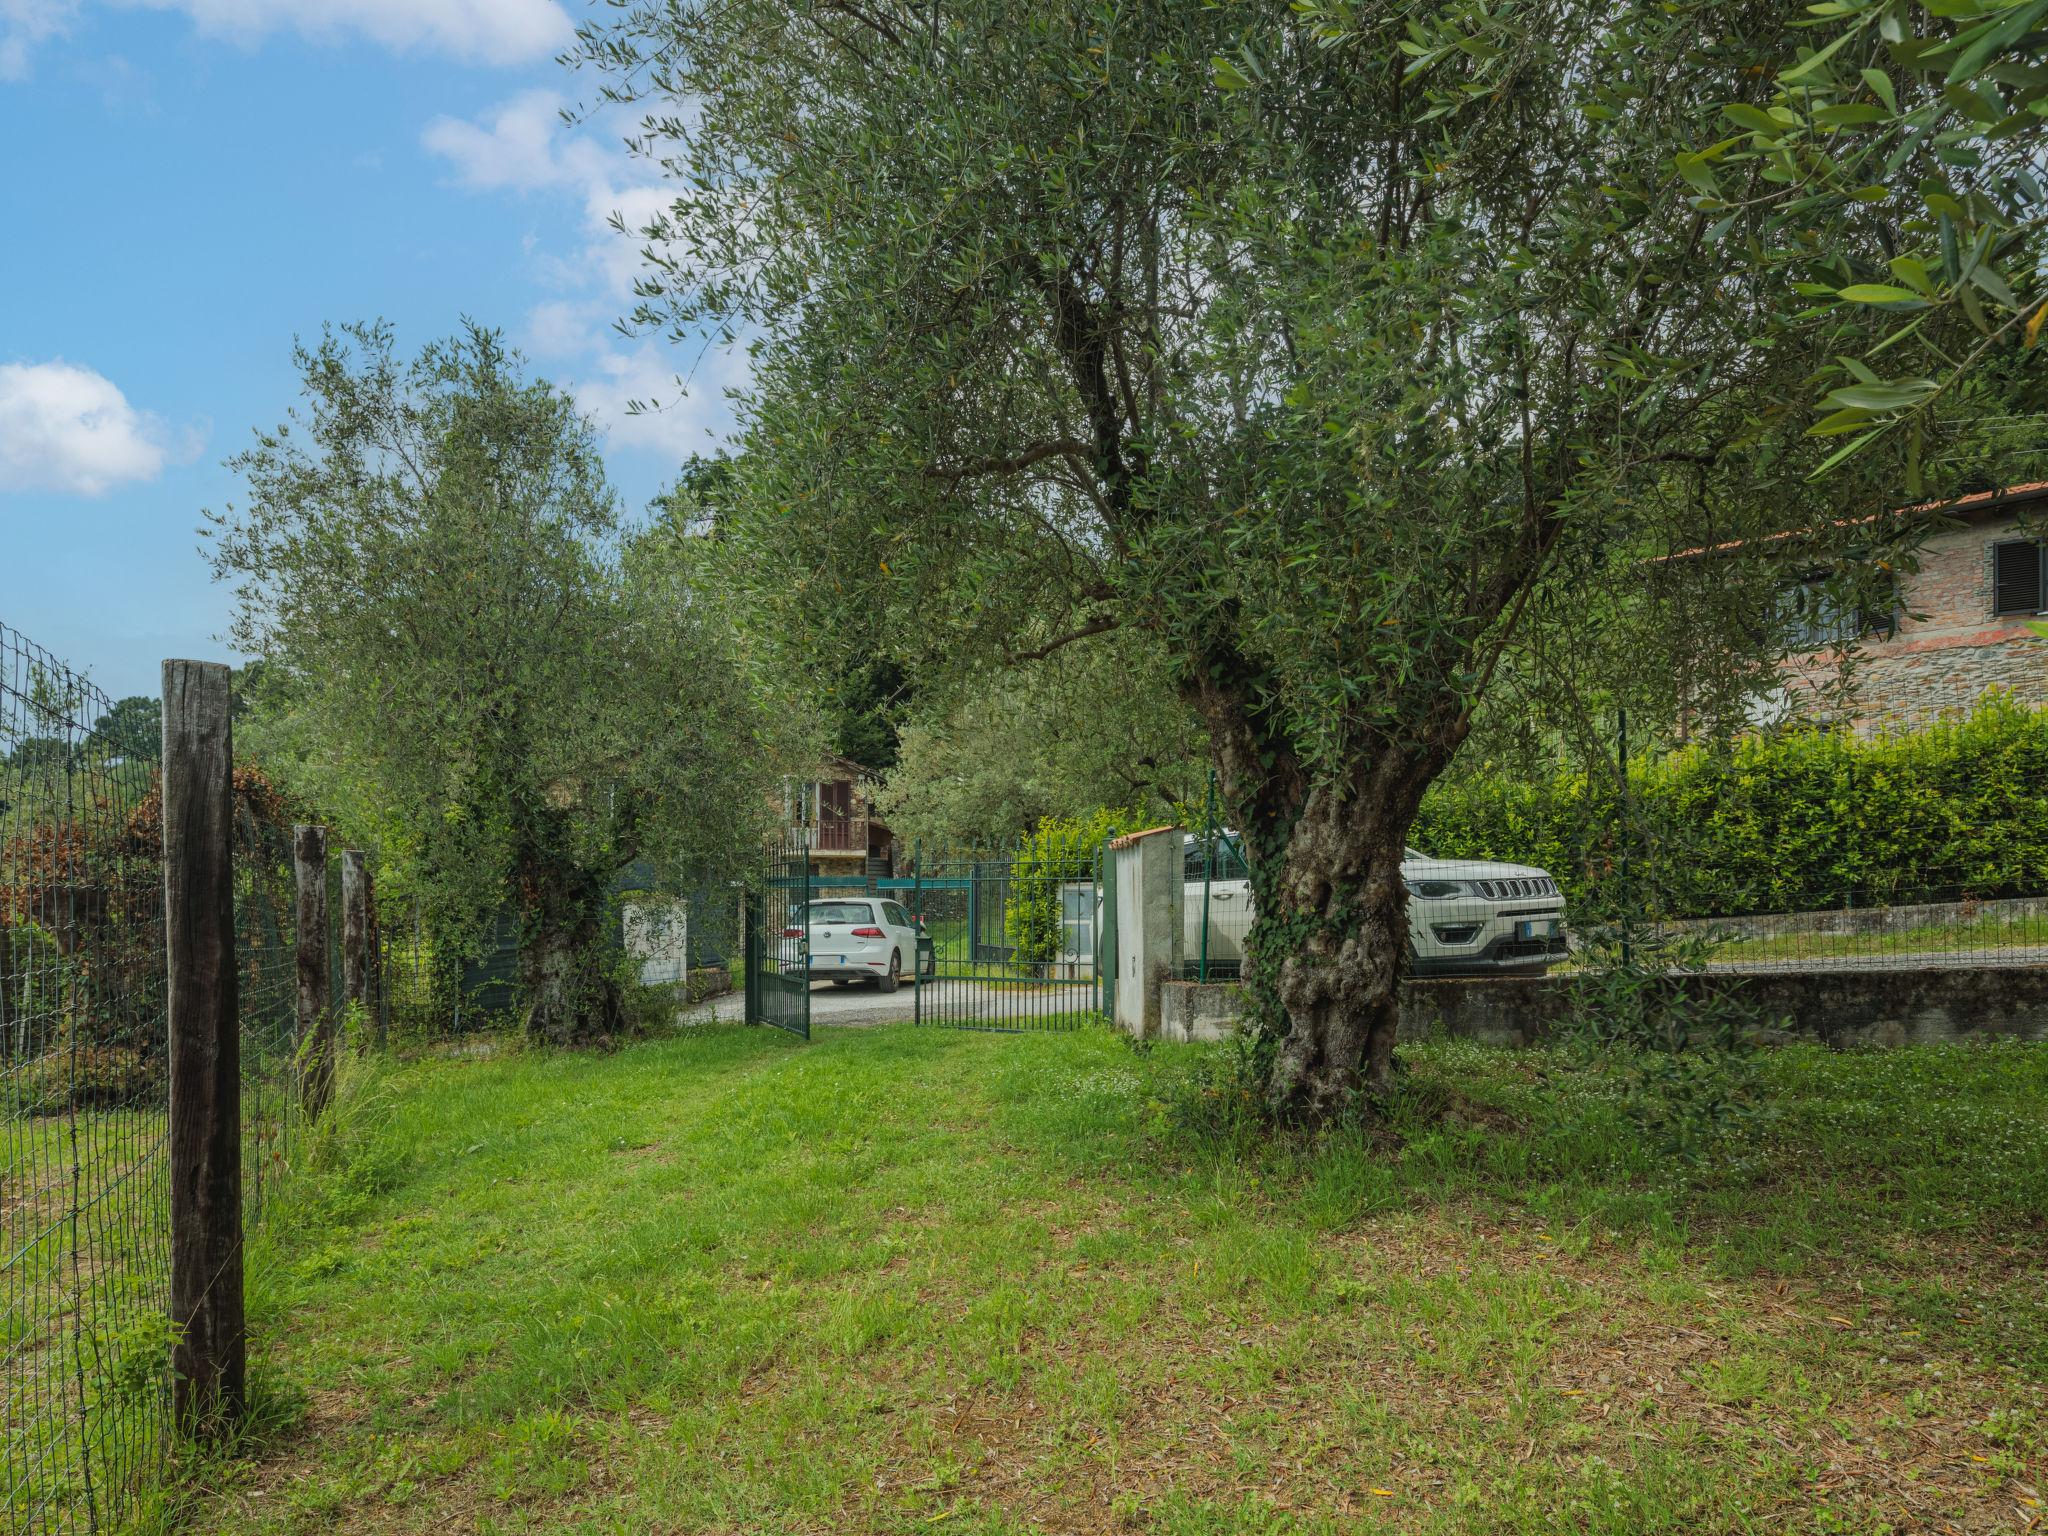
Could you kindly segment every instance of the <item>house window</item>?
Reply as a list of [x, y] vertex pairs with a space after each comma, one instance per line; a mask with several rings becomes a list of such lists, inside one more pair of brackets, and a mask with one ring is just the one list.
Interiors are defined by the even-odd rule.
[[2048, 558], [2043, 558], [2048, 546], [2038, 540], [2011, 540], [1992, 545], [1994, 615], [2033, 614], [2048, 610]]
[[1785, 588], [1780, 597], [1780, 617], [1788, 632], [1787, 645], [1796, 652], [1835, 648], [1869, 636], [1889, 636], [1897, 632], [1898, 602], [1895, 580], [1887, 573], [1871, 590], [1845, 589], [1839, 578], [1831, 583], [1826, 574], [1817, 572]]

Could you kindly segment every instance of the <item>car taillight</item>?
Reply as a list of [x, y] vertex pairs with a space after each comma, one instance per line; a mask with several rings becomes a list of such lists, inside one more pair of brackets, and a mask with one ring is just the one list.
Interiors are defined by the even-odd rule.
[[854, 927], [851, 931], [852, 936], [867, 938], [879, 938], [884, 936], [884, 930], [879, 927], [871, 926]]
[[805, 930], [800, 928], [790, 927], [783, 930], [781, 936], [784, 938], [801, 938], [805, 937]]

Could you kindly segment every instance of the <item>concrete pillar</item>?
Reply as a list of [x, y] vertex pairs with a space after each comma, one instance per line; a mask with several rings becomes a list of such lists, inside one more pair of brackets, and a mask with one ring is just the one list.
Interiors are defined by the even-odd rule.
[[1184, 955], [1184, 833], [1179, 827], [1162, 827], [1121, 837], [1110, 843], [1117, 894], [1117, 972], [1115, 1023], [1139, 1040], [1159, 1037], [1162, 990], [1165, 984], [1180, 980]]

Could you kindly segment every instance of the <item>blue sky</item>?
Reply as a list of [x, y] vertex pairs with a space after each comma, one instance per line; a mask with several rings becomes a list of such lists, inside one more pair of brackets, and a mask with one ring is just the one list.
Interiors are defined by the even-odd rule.
[[[634, 243], [603, 227], [611, 211], [643, 215], [663, 196], [648, 170], [618, 146], [619, 123], [564, 130], [556, 112], [587, 85], [554, 63], [580, 0], [0, 0], [0, 402], [0, 619], [90, 674], [109, 694], [153, 693], [162, 656], [222, 656], [227, 601], [199, 553], [200, 511], [237, 498], [237, 481], [220, 463], [294, 403], [290, 345], [331, 320], [389, 318], [406, 350], [452, 330], [464, 314], [503, 329], [545, 375], [569, 386], [606, 431], [610, 472], [629, 508], [643, 505], [691, 450], [709, 450], [731, 419], [722, 391], [742, 376], [740, 360], [613, 333], [637, 259]], [[627, 398], [664, 400], [659, 415], [628, 417]]]

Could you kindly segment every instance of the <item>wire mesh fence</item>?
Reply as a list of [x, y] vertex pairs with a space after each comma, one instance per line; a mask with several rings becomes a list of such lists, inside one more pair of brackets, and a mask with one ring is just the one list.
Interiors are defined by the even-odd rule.
[[[1493, 765], [1444, 786], [1426, 802], [1402, 866], [1410, 934], [1409, 974], [1420, 977], [1546, 972], [1566, 974], [1623, 964], [1647, 970], [1870, 972], [2048, 964], [2048, 720], [1991, 707], [1977, 717], [1910, 736], [1865, 739], [1811, 728], [1759, 732], [1734, 743], [1630, 755], [1624, 724], [1533, 768]], [[1236, 833], [1214, 822], [1185, 835], [1182, 973], [1192, 979], [1236, 980], [1256, 911], [1244, 850]]]
[[[31, 1533], [118, 1530], [157, 1471], [168, 1439], [171, 1344], [166, 969], [160, 749], [152, 700], [113, 700], [32, 642], [0, 625], [0, 1136], [0, 1281], [6, 1296], [4, 1474], [7, 1529]], [[233, 851], [245, 1227], [266, 1219], [296, 1157], [305, 1124], [297, 1083], [290, 833], [283, 802], [257, 772], [237, 770]]]
[[235, 852], [236, 944], [241, 1080], [243, 1203], [245, 1227], [265, 1219], [294, 1163], [306, 1120], [301, 1079], [296, 998], [297, 985], [293, 899], [292, 830], [279, 805], [263, 805], [264, 791], [246, 783], [238, 783]]
[[117, 1518], [159, 1453], [165, 1412], [161, 1384], [168, 1284], [163, 913], [159, 857], [152, 851], [154, 763], [115, 735], [112, 701], [31, 642], [0, 627], [0, 1116], [5, 1123], [4, 1215], [6, 1512], [13, 1530], [98, 1530]]

